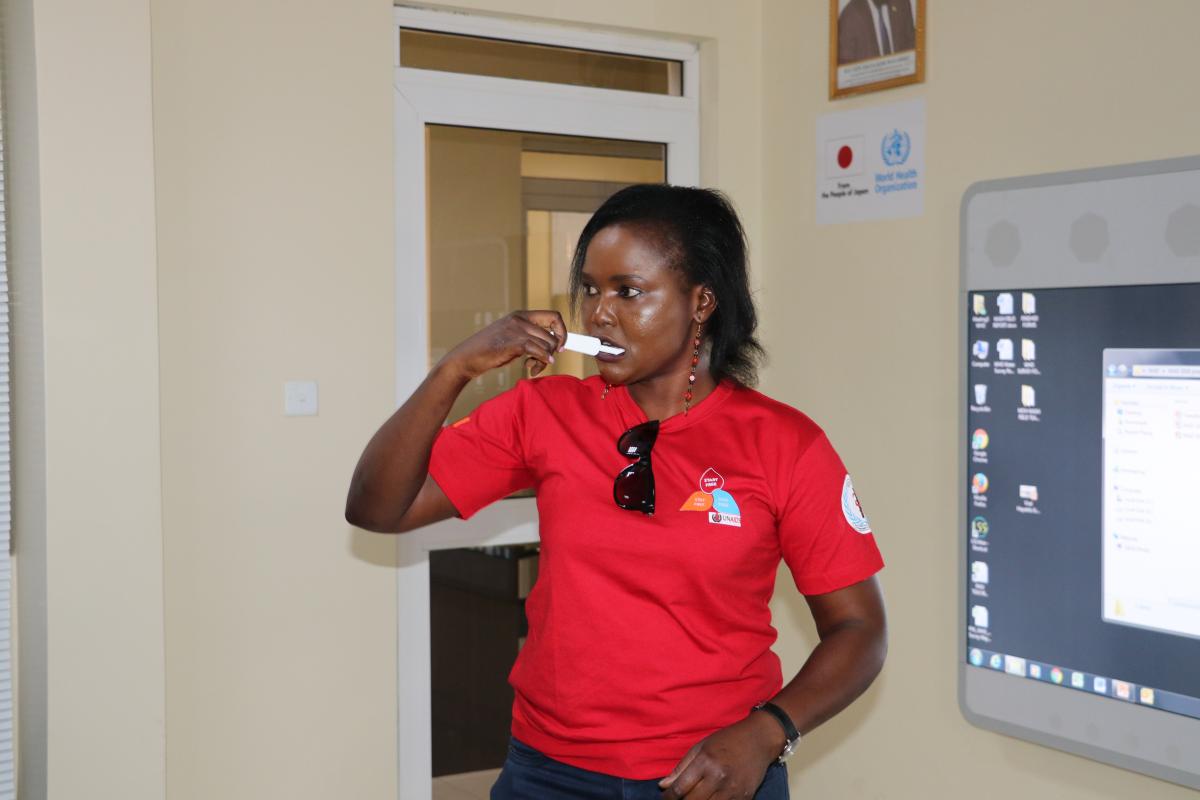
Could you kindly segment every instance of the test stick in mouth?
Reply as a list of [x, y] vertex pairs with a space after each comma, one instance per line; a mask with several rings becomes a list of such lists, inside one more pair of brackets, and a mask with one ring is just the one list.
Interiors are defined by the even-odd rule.
[[619, 355], [624, 353], [624, 349], [602, 345], [600, 338], [568, 332], [564, 348], [568, 350], [591, 356], [601, 353], [612, 355]]

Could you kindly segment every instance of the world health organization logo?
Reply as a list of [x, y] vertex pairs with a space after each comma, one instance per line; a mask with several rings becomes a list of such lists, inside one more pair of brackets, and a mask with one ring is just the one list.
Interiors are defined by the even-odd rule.
[[882, 158], [887, 166], [895, 166], [904, 164], [909, 157], [911, 145], [910, 138], [907, 132], [901, 132], [897, 129], [890, 133], [885, 135], [882, 140], [881, 147]]

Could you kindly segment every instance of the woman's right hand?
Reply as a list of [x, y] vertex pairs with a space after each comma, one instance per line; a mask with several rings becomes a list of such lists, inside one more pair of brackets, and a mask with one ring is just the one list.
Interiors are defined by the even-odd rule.
[[383, 532], [401, 532], [456, 515], [455, 508], [427, 472], [433, 444], [465, 383], [522, 355], [535, 375], [543, 371], [566, 341], [566, 327], [558, 311], [517, 311], [492, 323], [451, 350], [398, 410], [383, 424], [368, 443], [356, 467], [347, 496], [346, 520], [357, 527]]
[[491, 370], [502, 366], [521, 356], [525, 356], [525, 367], [531, 370], [531, 376], [536, 376], [554, 361], [554, 353], [559, 352], [566, 340], [566, 327], [560, 313], [552, 310], [523, 310], [513, 312], [501, 318], [464, 340], [444, 357], [443, 364], [452, 364], [466, 379], [471, 380]]

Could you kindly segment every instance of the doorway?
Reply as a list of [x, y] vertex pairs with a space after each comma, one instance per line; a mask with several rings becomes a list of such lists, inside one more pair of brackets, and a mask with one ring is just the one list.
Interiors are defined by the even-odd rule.
[[[519, 308], [556, 308], [570, 321], [566, 279], [571, 250], [586, 219], [612, 192], [631, 183], [667, 181], [694, 186], [699, 180], [698, 52], [695, 45], [412, 9], [396, 9], [395, 109], [397, 214], [396, 373], [397, 405], [403, 402], [447, 349], [504, 314]], [[511, 694], [506, 679], [524, 636], [523, 598], [536, 579], [537, 523], [533, 499], [517, 496], [494, 504], [468, 521], [452, 520], [398, 537], [400, 797], [421, 799], [484, 796], [505, 754]], [[453, 421], [522, 378], [521, 362], [477, 379], [462, 393], [448, 421]], [[553, 371], [583, 377], [595, 371], [587, 358], [557, 358]]]
[[[590, 215], [613, 193], [633, 183], [665, 181], [665, 148], [663, 144], [430, 124], [426, 126], [429, 266], [430, 362], [436, 362], [459, 342], [515, 309], [556, 309], [570, 323], [569, 270], [575, 244]], [[449, 549], [432, 552], [430, 598], [432, 721], [431, 729], [434, 800], [462, 800], [463, 791], [490, 787], [506, 755], [513, 695], [506, 678], [526, 634], [524, 602], [537, 576], [538, 547], [534, 544]], [[481, 403], [512, 387], [525, 373], [520, 359], [465, 386], [448, 418], [451, 422], [466, 416]], [[597, 373], [594, 359], [564, 351], [544, 373], [585, 377]]]

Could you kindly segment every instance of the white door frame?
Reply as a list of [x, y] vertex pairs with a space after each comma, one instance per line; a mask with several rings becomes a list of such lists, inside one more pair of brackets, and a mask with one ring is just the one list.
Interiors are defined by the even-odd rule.
[[[429, 372], [429, 342], [426, 205], [426, 124], [438, 124], [666, 143], [668, 180], [677, 185], [699, 184], [699, 48], [694, 44], [411, 8], [394, 9], [394, 85], [396, 232], [395, 346], [397, 406], [406, 400]], [[398, 796], [407, 800], [429, 800], [432, 794], [430, 604], [429, 552], [438, 549], [534, 542], [539, 538], [534, 500], [514, 499], [494, 504], [469, 521], [451, 520], [398, 536]], [[405, 68], [400, 66], [399, 28], [413, 28], [682, 61], [683, 95], [678, 97]]]

